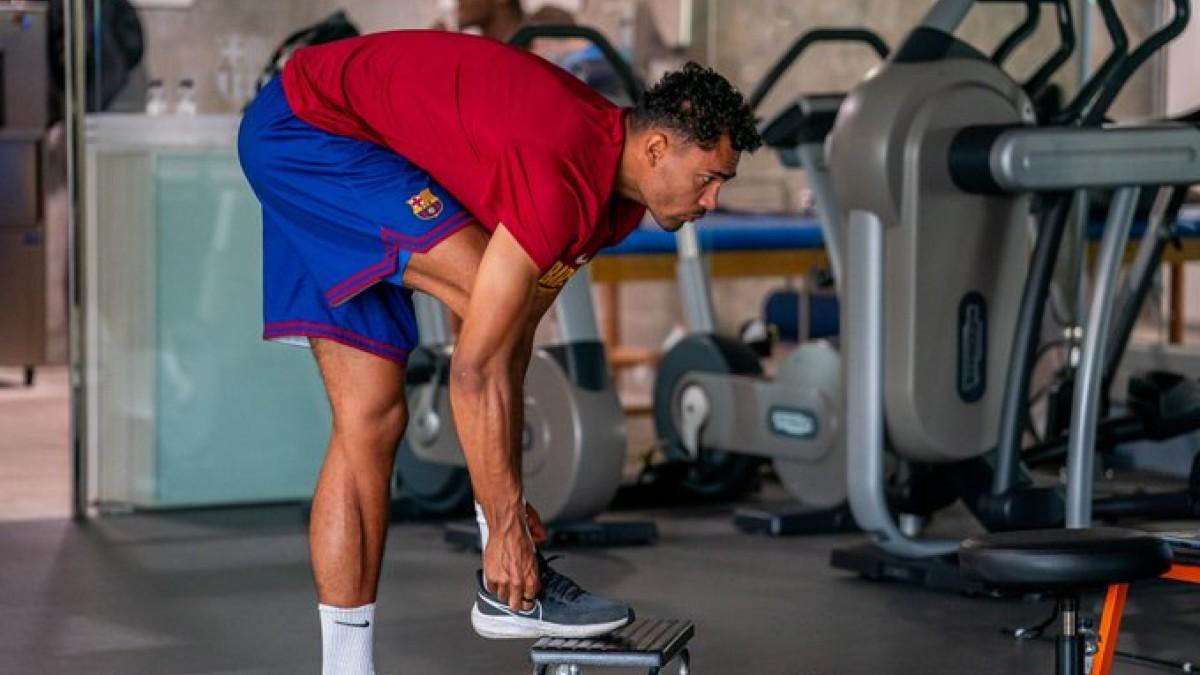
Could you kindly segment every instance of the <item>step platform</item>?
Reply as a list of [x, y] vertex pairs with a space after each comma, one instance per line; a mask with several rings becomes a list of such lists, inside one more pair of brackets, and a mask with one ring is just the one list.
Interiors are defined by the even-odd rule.
[[530, 655], [535, 675], [583, 675], [585, 667], [634, 668], [646, 668], [649, 675], [657, 675], [676, 659], [679, 663], [678, 675], [690, 675], [690, 658], [688, 644], [694, 635], [694, 624], [689, 620], [651, 619], [638, 619], [630, 624], [606, 636], [585, 639], [541, 638], [533, 645]]
[[[620, 547], [652, 545], [658, 541], [658, 531], [655, 521], [579, 521], [567, 523], [547, 524], [547, 540], [543, 549], [558, 549], [576, 547]], [[444, 530], [444, 541], [451, 546], [468, 550], [481, 551], [481, 542], [477, 522], [473, 520], [448, 523]]]

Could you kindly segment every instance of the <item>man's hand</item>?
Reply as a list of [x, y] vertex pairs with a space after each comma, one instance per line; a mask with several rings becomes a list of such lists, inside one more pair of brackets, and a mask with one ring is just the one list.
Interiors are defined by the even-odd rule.
[[535, 520], [544, 540], [545, 534], [540, 519], [531, 507], [526, 507], [525, 513], [515, 508], [496, 512], [489, 526], [489, 534], [487, 546], [484, 552], [484, 575], [488, 589], [515, 611], [528, 611], [534, 607], [534, 601], [540, 591], [540, 576], [535, 554], [533, 533]]

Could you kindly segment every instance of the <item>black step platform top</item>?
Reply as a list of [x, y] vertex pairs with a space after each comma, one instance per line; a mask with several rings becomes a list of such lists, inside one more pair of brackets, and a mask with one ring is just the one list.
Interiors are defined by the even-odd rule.
[[1097, 527], [1089, 529], [1053, 529], [987, 534], [965, 541], [958, 556], [963, 572], [996, 588], [1031, 591], [1054, 591], [1103, 587], [1115, 583], [1125, 583], [1161, 575], [1171, 564], [1170, 546], [1154, 535], [1130, 530]]
[[650, 619], [638, 619], [628, 625], [606, 636], [583, 639], [553, 638], [541, 638], [531, 648], [531, 660], [534, 665], [553, 664], [571, 664], [622, 667], [636, 667], [657, 668], [664, 667], [674, 659], [694, 635], [694, 624], [688, 620]]

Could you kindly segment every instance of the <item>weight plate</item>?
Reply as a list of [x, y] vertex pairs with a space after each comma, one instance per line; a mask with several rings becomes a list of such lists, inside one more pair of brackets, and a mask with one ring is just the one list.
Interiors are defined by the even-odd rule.
[[469, 510], [473, 503], [473, 495], [468, 472], [464, 466], [442, 464], [426, 461], [416, 456], [408, 442], [404, 440], [398, 450], [396, 460], [396, 484], [399, 494], [410, 499], [420, 509], [432, 515], [448, 515]]
[[543, 350], [535, 350], [526, 376], [525, 397], [525, 423], [523, 431], [523, 479], [526, 498], [536, 507], [547, 522], [575, 521], [590, 518], [608, 506], [620, 485], [625, 453], [624, 417], [617, 394], [611, 387], [594, 392], [574, 387], [561, 365]]

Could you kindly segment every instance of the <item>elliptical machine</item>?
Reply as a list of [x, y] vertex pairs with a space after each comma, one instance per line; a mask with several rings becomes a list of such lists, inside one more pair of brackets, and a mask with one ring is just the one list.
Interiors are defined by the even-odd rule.
[[[522, 464], [525, 493], [547, 522], [549, 545], [630, 545], [651, 543], [658, 538], [653, 521], [596, 522], [591, 519], [609, 505], [620, 486], [626, 451], [624, 416], [609, 370], [596, 321], [588, 269], [581, 269], [569, 280], [554, 303], [560, 343], [535, 348], [526, 374]], [[444, 307], [430, 296], [414, 295], [421, 345], [410, 355], [408, 400], [412, 422], [397, 455], [395, 482], [399, 493], [420, 514], [448, 517], [470, 514], [473, 500], [470, 481], [452, 419], [448, 393], [448, 378], [452, 343], [446, 327]], [[597, 45], [635, 101], [641, 92], [641, 84], [601, 33], [587, 27], [546, 25], [525, 27], [512, 36], [511, 43], [526, 47], [537, 38], [585, 38]], [[473, 521], [448, 526], [447, 541], [467, 547], [478, 547], [478, 529]]]
[[[853, 529], [840, 468], [845, 454], [839, 444], [814, 458], [763, 452], [770, 446], [751, 434], [761, 423], [744, 424], [748, 420], [766, 419], [768, 428], [777, 421], [768, 417], [765, 408], [772, 403], [752, 402], [738, 394], [741, 408], [724, 407], [719, 415], [711, 410], [715, 404], [705, 401], [704, 382], [690, 382], [691, 391], [680, 385], [680, 379], [697, 370], [713, 370], [708, 387], [757, 378], [759, 388], [767, 381], [749, 350], [734, 340], [701, 332], [681, 342], [665, 357], [655, 389], [656, 425], [670, 457], [692, 462], [691, 487], [699, 492], [734, 493], [757, 467], [753, 455], [767, 454], [784, 487], [800, 504], [786, 509], [738, 508], [734, 523], [744, 531], [778, 536]], [[800, 95], [759, 125], [766, 144], [776, 150], [785, 166], [804, 170], [812, 188], [834, 281], [840, 285], [843, 236], [836, 196], [829, 182], [824, 145], [845, 93]], [[788, 70], [810, 46], [824, 42], [862, 43], [886, 59], [889, 47], [874, 32], [858, 29], [817, 29], [801, 35], [774, 64], [747, 99], [750, 106], [757, 109]], [[774, 382], [802, 390], [813, 388], [833, 396], [841, 385], [832, 372], [838, 353], [827, 343], [804, 343], [787, 361]], [[694, 229], [688, 226], [677, 235], [680, 255], [679, 274], [690, 325], [712, 328], [711, 302]], [[1075, 40], [1069, 7], [1060, 5], [1057, 15], [1061, 44], [1023, 85], [1032, 97], [1043, 98], [1052, 74], [1070, 57]], [[1041, 9], [1038, 0], [1025, 0], [1026, 18], [995, 49], [990, 60], [1001, 65], [1037, 27]], [[691, 437], [712, 418], [731, 429], [733, 416], [743, 422], [734, 435], [697, 439]], [[827, 424], [840, 423], [838, 406], [813, 412], [809, 427], [819, 420]], [[800, 446], [785, 439], [779, 443], [795, 452]]]
[[[675, 235], [678, 253], [677, 273], [690, 334], [671, 347], [660, 362], [654, 388], [654, 421], [668, 459], [687, 467], [680, 485], [689, 493], [705, 497], [734, 497], [755, 484], [761, 461], [769, 458], [786, 489], [802, 506], [785, 514], [742, 512], [735, 522], [747, 529], [781, 534], [787, 531], [836, 531], [852, 527], [845, 504], [845, 462], [841, 437], [841, 369], [837, 350], [826, 342], [809, 342], [789, 353], [773, 378], [765, 376], [757, 354], [741, 341], [717, 334], [708, 275], [694, 224], [688, 223]], [[836, 201], [830, 189], [821, 145], [837, 111], [838, 95], [812, 95], [799, 98], [759, 126], [767, 145], [777, 150], [786, 166], [805, 169], [814, 193], [827, 253], [836, 279], [841, 266]], [[813, 45], [833, 43], [865, 44], [883, 59], [889, 50], [883, 40], [870, 31], [854, 29], [816, 29], [799, 36], [771, 69], [747, 101], [756, 108], [788, 69]]]
[[[830, 183], [825, 157], [825, 143], [846, 93], [815, 95], [801, 94], [760, 126], [765, 143], [778, 152], [785, 166], [804, 169], [814, 192], [835, 282], [840, 286], [842, 276], [840, 268], [844, 235], [835, 194]], [[744, 531], [775, 536], [829, 531], [833, 529], [854, 529], [854, 524], [847, 506], [830, 509], [815, 509], [803, 505], [806, 500], [801, 499], [802, 506], [782, 509], [740, 507], [735, 514], [735, 524]], [[1069, 4], [1058, 5], [1056, 16], [1060, 42], [1058, 47], [1022, 85], [1035, 102], [1043, 102], [1041, 110], [1053, 110], [1055, 106], [1054, 88], [1049, 85], [1051, 77], [1069, 58], [1074, 48], [1074, 29]], [[818, 29], [798, 40], [770, 70], [748, 99], [751, 107], [757, 107], [803, 50], [812, 34], [841, 32], [846, 39], [862, 41], [872, 46], [883, 59], [889, 53], [883, 41], [870, 32]], [[1041, 1], [1025, 0], [1025, 19], [1005, 37], [989, 57], [994, 64], [1002, 65], [1037, 28], [1041, 15]], [[804, 487], [790, 475], [780, 472], [781, 478], [794, 494]], [[936, 492], [920, 496], [927, 504], [946, 500], [946, 495]], [[776, 462], [777, 470], [787, 467]]]
[[[985, 56], [951, 35], [974, 3], [970, 0], [940, 0], [884, 66], [853, 90], [841, 109], [829, 143], [831, 173], [846, 219], [843, 339], [847, 396], [848, 491], [854, 518], [873, 541], [868, 547], [834, 552], [833, 565], [871, 576], [939, 584], [958, 542], [923, 539], [890, 509], [885, 473], [885, 445], [909, 467], [934, 467], [947, 480], [956, 480], [979, 497], [966, 503], [989, 530], [1065, 523], [1069, 527], [1086, 527], [1092, 519], [1092, 464], [1102, 368], [1110, 332], [1111, 300], [1139, 189], [1200, 182], [1200, 129], [1191, 123], [1100, 128], [1095, 125], [1132, 72], [1187, 25], [1188, 1], [1174, 0], [1175, 18], [1128, 54], [1122, 42], [1063, 114], [1081, 124], [1037, 127], [1033, 105], [1023, 88]], [[1018, 446], [1029, 368], [1072, 190], [1116, 189], [1103, 237], [1074, 394], [1066, 486], [1033, 487], [1021, 477], [1019, 457], [1003, 449]], [[1040, 197], [1038, 236], [1031, 261], [1027, 261], [1026, 238], [1034, 194]], [[1098, 0], [1111, 32], [1121, 31], [1111, 0]]]

